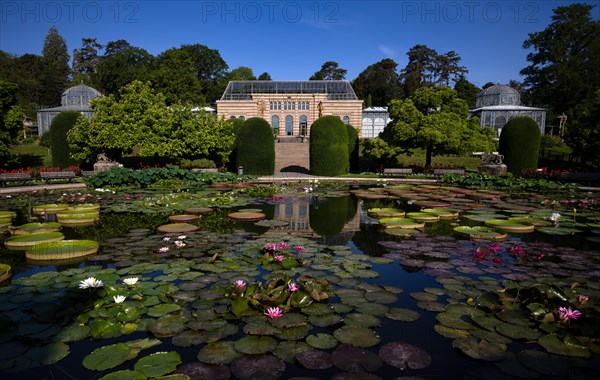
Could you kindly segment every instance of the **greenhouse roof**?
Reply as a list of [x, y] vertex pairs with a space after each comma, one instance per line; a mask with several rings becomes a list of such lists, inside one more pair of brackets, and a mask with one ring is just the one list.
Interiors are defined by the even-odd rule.
[[358, 100], [357, 96], [348, 81], [338, 80], [322, 80], [320, 81], [230, 81], [221, 99], [222, 100], [251, 100], [253, 94], [271, 94], [275, 95], [296, 94], [327, 94], [328, 100]]

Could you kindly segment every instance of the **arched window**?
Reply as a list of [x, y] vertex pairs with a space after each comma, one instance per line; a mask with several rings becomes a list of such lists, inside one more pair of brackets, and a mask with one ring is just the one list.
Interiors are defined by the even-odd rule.
[[286, 135], [290, 136], [293, 135], [293, 116], [289, 115], [286, 116], [285, 125], [286, 131]]
[[240, 116], [239, 119], [241, 120], [245, 120], [245, 117], [244, 116]]
[[236, 117], [235, 116], [231, 116], [230, 119], [236, 119]]
[[302, 115], [300, 116], [299, 129], [299, 134], [302, 136], [306, 136], [307, 134], [307, 117], [306, 115]]
[[343, 120], [343, 123], [347, 125], [347, 123], [348, 125], [350, 120], [349, 116], [344, 116], [342, 120]]
[[272, 117], [271, 124], [275, 136], [279, 135], [278, 130], [279, 132], [279, 116], [277, 115], [273, 115]]

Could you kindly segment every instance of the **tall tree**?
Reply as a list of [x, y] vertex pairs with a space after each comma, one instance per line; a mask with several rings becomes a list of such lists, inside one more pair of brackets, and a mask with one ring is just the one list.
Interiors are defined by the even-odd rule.
[[182, 45], [181, 49], [188, 51], [193, 62], [197, 77], [200, 82], [204, 97], [208, 103], [213, 103], [221, 97], [226, 85], [222, 81], [228, 68], [228, 66], [220, 55], [219, 51], [215, 49], [211, 49], [204, 45], [197, 44], [191, 45]]
[[245, 66], [241, 66], [234, 69], [225, 75], [225, 84], [228, 82], [233, 80], [238, 81], [245, 81], [256, 80], [256, 79], [251, 68]]
[[97, 38], [82, 38], [82, 48], [73, 50], [73, 57], [72, 70], [73, 74], [77, 73], [90, 75], [91, 76], [95, 75], [96, 69], [99, 59], [99, 51], [103, 46], [97, 42]]
[[450, 86], [450, 79], [455, 82], [468, 72], [466, 67], [459, 65], [461, 58], [455, 51], [450, 51], [444, 54], [438, 54], [435, 58], [435, 78], [433, 82], [436, 85]]
[[154, 57], [144, 49], [131, 46], [107, 56], [103, 56], [97, 67], [97, 79], [99, 87], [98, 90], [104, 94], [114, 94], [118, 93], [119, 89], [135, 80], [144, 81], [149, 81]]
[[386, 126], [381, 136], [390, 146], [395, 146], [405, 149], [424, 148], [426, 152], [426, 168], [431, 165], [432, 156], [444, 154], [463, 154], [474, 151], [490, 151], [494, 148], [493, 140], [494, 132], [489, 128], [480, 129], [478, 118], [469, 118], [467, 102], [457, 97], [457, 92], [447, 87], [438, 86], [418, 88], [411, 98], [403, 100], [393, 100], [390, 105], [390, 117], [393, 121]]
[[201, 86], [196, 74], [192, 59], [187, 51], [177, 48], [173, 48], [163, 52], [157, 57], [154, 70], [151, 75], [151, 79], [156, 90], [163, 93], [166, 98], [167, 105], [178, 103], [197, 105], [204, 104], [204, 100], [201, 93]]
[[268, 72], [264, 72], [256, 79], [263, 81], [271, 81], [272, 79]]
[[345, 79], [345, 77], [347, 70], [340, 68], [337, 62], [331, 61], [327, 61], [322, 65], [320, 70], [314, 73], [308, 80], [341, 80]]
[[435, 50], [430, 48], [425, 45], [417, 44], [410, 49], [407, 53], [408, 58], [408, 62], [405, 68], [401, 70], [400, 76], [403, 86], [404, 95], [409, 96], [412, 94], [419, 88], [431, 85], [435, 65], [435, 61], [437, 54]]
[[357, 76], [352, 83], [353, 88], [360, 99], [365, 99], [371, 94], [373, 106], [385, 106], [393, 99], [398, 99], [401, 93], [398, 73], [396, 71], [397, 63], [391, 59], [387, 58], [369, 66]]
[[17, 98], [17, 93], [19, 88], [16, 84], [0, 80], [0, 161], [5, 161], [10, 154], [9, 149], [10, 145], [14, 143], [18, 137], [19, 132], [22, 128], [22, 126], [15, 125], [13, 121], [15, 117], [11, 117], [16, 106]]
[[105, 47], [104, 57], [109, 57], [119, 53], [122, 53], [128, 49], [132, 47], [131, 46], [126, 40], [120, 39], [119, 40], [113, 41], [108, 42]]
[[28, 115], [34, 115], [38, 106], [44, 104], [43, 99], [44, 94], [43, 79], [45, 72], [44, 62], [42, 56], [31, 54], [25, 54], [21, 56], [13, 56], [7, 53], [0, 51], [0, 79], [18, 85], [19, 89], [17, 93], [17, 104], [23, 108], [24, 112]]
[[463, 76], [462, 76], [455, 82], [454, 89], [457, 93], [457, 97], [466, 101], [468, 105], [471, 109], [475, 107], [476, 101], [476, 95], [482, 90], [474, 84], [470, 82]]
[[69, 65], [69, 56], [66, 43], [64, 39], [59, 33], [56, 27], [52, 26], [49, 30], [44, 42], [43, 51], [44, 72], [43, 79], [44, 94], [42, 100], [45, 105], [55, 105], [60, 103], [61, 95], [67, 85], [70, 70]]

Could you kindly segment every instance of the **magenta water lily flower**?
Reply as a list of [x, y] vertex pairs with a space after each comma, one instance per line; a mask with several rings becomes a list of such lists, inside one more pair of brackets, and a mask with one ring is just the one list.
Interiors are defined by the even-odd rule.
[[296, 284], [296, 283], [291, 282], [293, 283], [289, 283], [288, 286], [289, 291], [294, 292], [298, 291], [299, 289]]
[[497, 256], [495, 258], [494, 256], [493, 262], [499, 265], [503, 263], [503, 259], [501, 257]]
[[275, 255], [273, 258], [275, 261], [280, 262], [284, 261], [285, 257], [282, 255]]
[[275, 249], [280, 250], [285, 249], [289, 247], [289, 243], [283, 242], [281, 242], [277, 244], [277, 248]]
[[272, 319], [276, 319], [282, 317], [283, 313], [281, 309], [278, 307], [273, 307], [271, 308], [267, 308], [267, 310], [264, 314], [268, 317]]
[[485, 257], [485, 253], [482, 251], [478, 249], [473, 253], [474, 258], [479, 259], [483, 259]]
[[576, 297], [577, 302], [581, 305], [582, 305], [586, 304], [589, 300], [589, 297], [585, 295], [581, 294], [577, 294]]
[[525, 251], [519, 246], [516, 245], [511, 248], [511, 252], [517, 255], [524, 255], [525, 253]]
[[501, 250], [501, 248], [497, 243], [492, 245], [488, 245], [487, 248], [488, 249], [494, 252], [495, 253], [500, 250]]
[[567, 322], [572, 319], [575, 320], [579, 319], [582, 315], [582, 313], [578, 310], [573, 310], [569, 307], [567, 308], [563, 307], [559, 307], [558, 310], [559, 318], [564, 321]]
[[305, 249], [305, 247], [301, 246], [294, 246], [294, 248], [293, 249], [299, 253], [303, 252]]
[[236, 280], [234, 283], [235, 288], [240, 289], [242, 289], [246, 287], [246, 282], [242, 280]]
[[270, 251], [274, 251], [278, 248], [277, 247], [275, 243], [269, 243], [264, 246], [265, 251], [266, 250]]

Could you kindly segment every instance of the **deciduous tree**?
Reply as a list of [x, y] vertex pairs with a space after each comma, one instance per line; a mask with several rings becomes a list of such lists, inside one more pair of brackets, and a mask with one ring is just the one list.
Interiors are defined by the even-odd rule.
[[337, 62], [331, 61], [327, 61], [322, 65], [320, 70], [314, 73], [308, 80], [341, 80], [345, 79], [345, 77], [347, 70], [340, 68]]
[[391, 59], [387, 58], [369, 66], [357, 76], [352, 83], [353, 88], [360, 99], [365, 99], [371, 94], [373, 106], [385, 106], [393, 99], [398, 99], [401, 93], [398, 73], [396, 71], [397, 63]]

